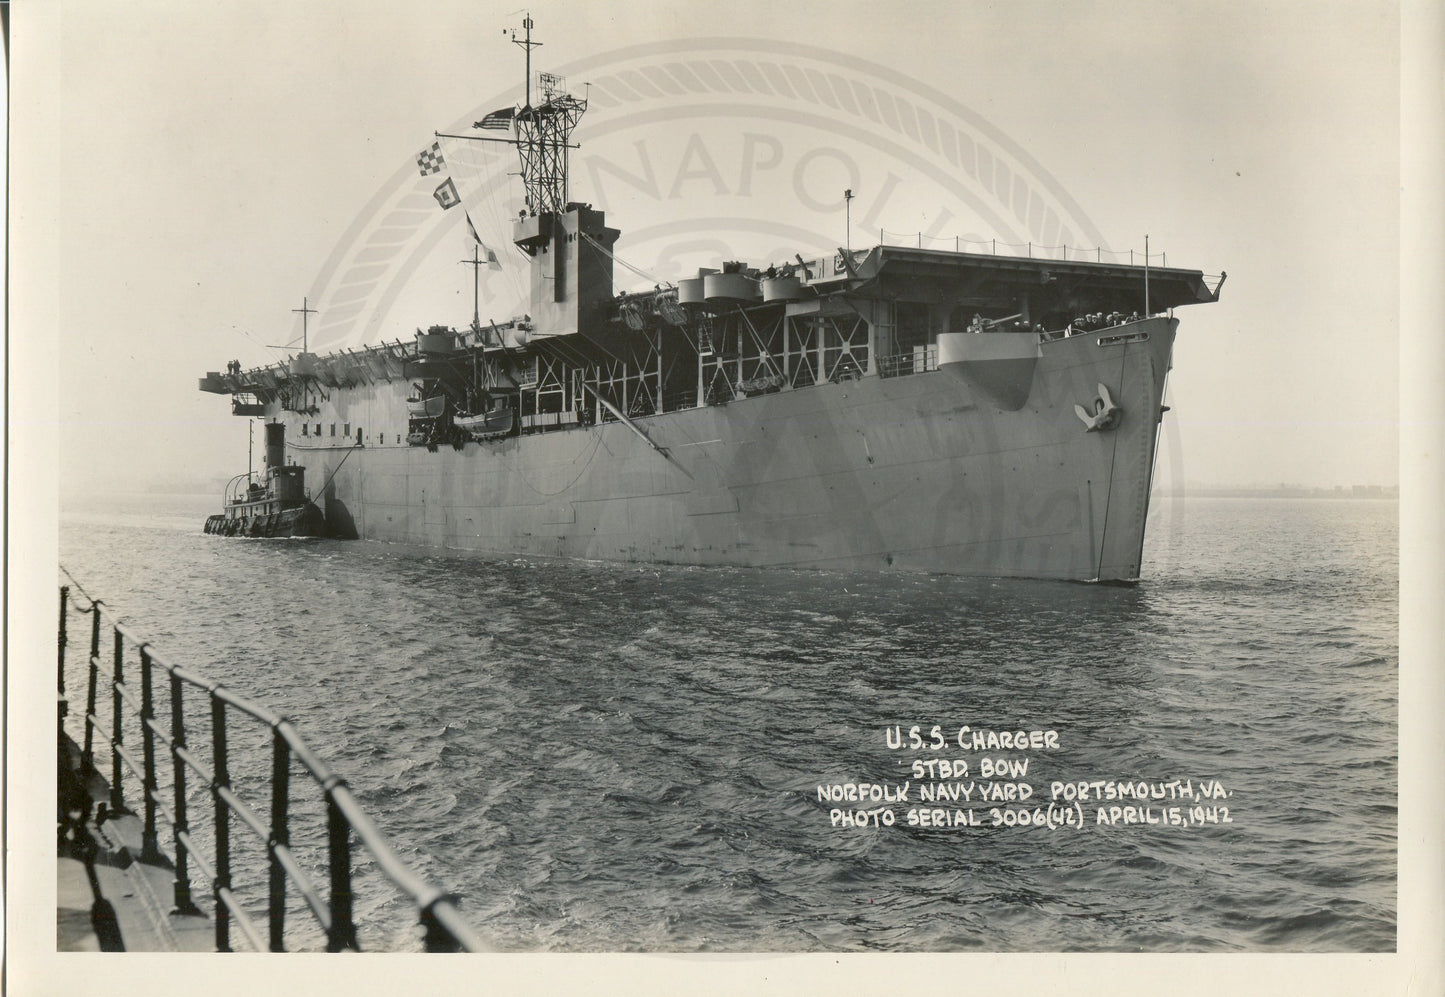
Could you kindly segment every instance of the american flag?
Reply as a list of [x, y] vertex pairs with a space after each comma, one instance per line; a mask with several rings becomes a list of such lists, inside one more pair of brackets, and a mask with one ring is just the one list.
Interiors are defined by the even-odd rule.
[[515, 107], [506, 107], [489, 113], [480, 121], [475, 123], [473, 127], [485, 129], [508, 129], [515, 114]]

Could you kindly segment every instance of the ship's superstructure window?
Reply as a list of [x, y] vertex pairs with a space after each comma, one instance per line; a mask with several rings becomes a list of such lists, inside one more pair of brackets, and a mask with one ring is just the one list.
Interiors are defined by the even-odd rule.
[[321, 428], [321, 424], [317, 423], [319, 424], [315, 424], [315, 434], [318, 438], [322, 435]]
[[329, 428], [329, 435], [334, 438], [336, 435], [336, 424], [332, 423]]
[[348, 437], [351, 435], [350, 430], [350, 424], [348, 423], [343, 425], [342, 435]]
[[302, 424], [301, 429], [301, 435], [304, 437], [308, 435], [308, 428], [307, 424]]

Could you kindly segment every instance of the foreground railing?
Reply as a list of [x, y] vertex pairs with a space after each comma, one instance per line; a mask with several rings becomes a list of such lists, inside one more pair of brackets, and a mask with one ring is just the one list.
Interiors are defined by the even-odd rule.
[[[417, 876], [389, 846], [342, 779], [306, 745], [289, 720], [165, 658], [118, 619], [109, 618], [113, 646], [107, 663], [101, 652], [103, 603], [65, 585], [60, 587], [59, 690], [64, 703], [68, 613], [89, 616], [90, 632], [82, 765], [94, 774], [97, 739], [110, 756], [110, 812], [125, 813], [122, 785], [128, 771], [144, 788], [141, 861], [161, 861], [158, 817], [170, 827], [173, 852], [175, 906], [178, 913], [198, 913], [191, 894], [190, 869], [193, 864], [212, 889], [216, 951], [231, 951], [231, 928], [237, 927], [254, 950], [285, 951], [288, 882], [293, 884], [325, 936], [327, 951], [359, 950], [353, 914], [352, 836], [367, 850], [378, 867], [417, 908], [427, 951], [479, 951], [486, 948], [462, 919], [451, 896]], [[325, 899], [291, 847], [291, 768], [299, 762], [324, 798], [329, 889]], [[231, 776], [230, 722], [233, 716], [265, 729], [269, 740], [269, 821], [236, 793]], [[232, 888], [232, 818], [264, 844], [268, 855], [267, 928], [264, 937]], [[214, 835], [214, 855], [204, 855], [191, 828], [186, 783], [193, 774], [209, 787]], [[210, 764], [188, 743], [183, 691], [188, 687], [204, 692], [209, 708]], [[97, 713], [102, 669], [108, 666], [111, 706], [108, 726]], [[157, 713], [157, 682], [167, 683], [169, 725]], [[131, 646], [139, 673], [139, 688], [126, 678], [126, 644]], [[165, 793], [159, 755], [170, 758], [169, 794]]]

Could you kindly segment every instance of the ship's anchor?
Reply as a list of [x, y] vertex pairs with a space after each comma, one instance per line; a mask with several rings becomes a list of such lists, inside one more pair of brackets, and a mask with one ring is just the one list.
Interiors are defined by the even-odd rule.
[[1116, 427], [1123, 413], [1122, 409], [1114, 403], [1106, 386], [1100, 382], [1097, 386], [1098, 395], [1092, 404], [1092, 413], [1082, 405], [1074, 404], [1074, 410], [1086, 428], [1086, 432], [1107, 431]]

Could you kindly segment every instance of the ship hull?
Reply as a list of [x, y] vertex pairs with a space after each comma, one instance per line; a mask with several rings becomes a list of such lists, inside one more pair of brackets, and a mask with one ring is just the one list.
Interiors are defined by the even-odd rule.
[[[620, 422], [430, 450], [406, 445], [322, 446], [292, 436], [287, 453], [325, 488], [317, 498], [335, 535], [435, 546], [492, 555], [709, 565], [884, 570], [1127, 582], [1138, 579], [1161, 402], [1177, 322], [1157, 317], [1039, 345], [1035, 360], [944, 363], [938, 371], [888, 378], [869, 376], [636, 419], [634, 429]], [[369, 410], [399, 409], [406, 386], [377, 384], [335, 397], [333, 416], [363, 423]], [[1074, 406], [1094, 404], [1102, 384], [1121, 411], [1107, 428], [1090, 432]], [[1007, 392], [989, 391], [991, 371], [1008, 364]]]

